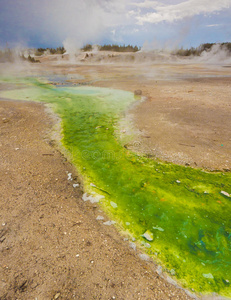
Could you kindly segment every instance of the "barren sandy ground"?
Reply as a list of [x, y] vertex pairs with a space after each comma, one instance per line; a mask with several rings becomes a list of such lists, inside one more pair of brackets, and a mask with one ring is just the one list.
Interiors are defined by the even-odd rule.
[[146, 101], [142, 102], [129, 112], [132, 117], [135, 127], [140, 130], [140, 136], [135, 138], [134, 142], [127, 146], [132, 149], [146, 154], [151, 157], [180, 164], [212, 170], [218, 170], [231, 171], [231, 133], [230, 129], [231, 111], [231, 77], [225, 77], [229, 74], [225, 68], [213, 69], [201, 69], [196, 66], [169, 65], [165, 66], [150, 66], [149, 68], [142, 66], [108, 67], [102, 66], [98, 68], [89, 67], [88, 73], [86, 68], [79, 68], [77, 73], [84, 74], [92, 80], [93, 85], [123, 89], [133, 92], [138, 89], [142, 91], [142, 95], [146, 97]]
[[[133, 117], [134, 124], [140, 131], [140, 136], [135, 138], [134, 142], [126, 146], [132, 149], [144, 153], [151, 157], [180, 164], [212, 170], [218, 170], [231, 171], [231, 133], [230, 129], [231, 109], [231, 67], [224, 62], [219, 64], [203, 64], [185, 60], [173, 63], [143, 62], [126, 63], [127, 53], [119, 59], [114, 52], [113, 54], [101, 55], [107, 63], [91, 64], [91, 57], [81, 64], [71, 64], [63, 62], [55, 62], [41, 59], [47, 69], [57, 74], [69, 75], [69, 81], [75, 84], [83, 84], [127, 90], [133, 92], [140, 89], [148, 101], [143, 102], [130, 112]], [[116, 63], [108, 62], [110, 56], [115, 55]], [[75, 79], [74, 74], [81, 74], [84, 79]], [[123, 58], [125, 63], [120, 63]], [[97, 61], [96, 57], [93, 62]]]
[[[103, 221], [96, 221], [97, 215], [103, 215], [107, 219], [98, 206], [86, 203], [81, 200], [82, 192], [81, 188], [74, 188], [72, 184], [81, 182], [73, 168], [60, 153], [50, 139], [48, 133], [54, 122], [44, 113], [44, 108], [41, 104], [7, 101], [2, 100], [0, 102], [0, 142], [1, 156], [0, 185], [1, 189], [0, 234], [0, 299], [144, 299], [189, 299], [185, 292], [168, 283], [158, 275], [154, 263], [141, 260], [138, 251], [133, 251], [115, 227], [103, 225]], [[132, 115], [135, 126], [140, 130], [140, 134], [128, 147], [154, 157], [183, 164], [210, 169], [220, 169], [231, 170], [231, 138], [230, 131], [231, 99], [231, 79], [228, 77], [214, 78], [210, 76], [228, 76], [230, 68], [208, 68], [192, 65], [168, 65], [102, 64], [94, 65], [90, 63], [72, 64], [54, 63], [45, 57], [32, 73], [39, 74], [81, 74], [83, 79], [70, 79], [75, 84], [90, 84], [103, 87], [117, 88], [132, 91], [140, 89], [147, 100], [139, 104], [127, 114]], [[67, 173], [72, 173], [74, 180], [69, 182]]]
[[[0, 130], [1, 134], [0, 145], [1, 153], [0, 188], [1, 192], [0, 203], [1, 207], [0, 216], [0, 300], [27, 299], [126, 299], [190, 299], [183, 290], [179, 289], [168, 283], [157, 274], [155, 264], [142, 260], [139, 256], [139, 251], [134, 251], [119, 233], [115, 227], [103, 225], [107, 218], [98, 206], [81, 201], [82, 192], [81, 187], [74, 188], [73, 184], [80, 183], [77, 173], [55, 147], [48, 134], [53, 122], [44, 111], [44, 107], [40, 104], [8, 101], [0, 100]], [[96, 220], [98, 215], [105, 216], [105, 221]], [[68, 173], [72, 173], [73, 181], [68, 181]]]

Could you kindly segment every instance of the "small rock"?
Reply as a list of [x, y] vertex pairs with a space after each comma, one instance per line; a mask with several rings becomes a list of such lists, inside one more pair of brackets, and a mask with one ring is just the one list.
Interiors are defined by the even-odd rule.
[[6, 118], [2, 118], [3, 123], [8, 123], [10, 120]]
[[153, 241], [153, 233], [151, 231], [147, 230], [142, 236], [147, 240], [149, 241]]
[[221, 191], [220, 193], [225, 196], [227, 197], [231, 197], [230, 194], [224, 191]]
[[113, 208], [117, 208], [118, 207], [116, 203], [112, 201], [110, 203]]
[[176, 179], [176, 183], [181, 183], [181, 181], [177, 180]]
[[158, 266], [156, 272], [157, 270], [158, 275], [161, 275], [162, 273], [162, 267], [160, 266]]
[[145, 254], [139, 254], [139, 256], [142, 260], [147, 261], [149, 261], [149, 256]]
[[58, 293], [54, 296], [54, 300], [58, 299], [59, 298], [61, 294], [59, 293]]
[[115, 221], [107, 221], [102, 224], [109, 226], [112, 225], [116, 223]]
[[72, 173], [68, 173], [67, 176], [68, 176], [68, 180], [72, 181]]
[[176, 273], [174, 269], [171, 269], [170, 272], [172, 276], [175, 276]]
[[139, 89], [134, 91], [134, 95], [139, 96], [143, 95], [142, 94], [142, 90]]
[[133, 249], [135, 252], [136, 248], [136, 244], [131, 242], [129, 245], [129, 247]]
[[82, 197], [82, 200], [86, 202], [86, 201], [90, 201], [93, 205], [93, 203], [98, 203], [99, 202], [101, 198], [99, 197], [94, 197], [91, 195], [87, 196], [89, 195], [86, 193], [84, 193]]
[[158, 226], [154, 227], [153, 228], [153, 229], [158, 230], [162, 232], [164, 231], [164, 229]]
[[79, 187], [79, 186], [78, 182], [77, 184], [73, 184], [73, 186], [74, 188]]
[[96, 219], [97, 220], [104, 220], [104, 217], [99, 215], [98, 215]]
[[210, 273], [206, 274], [203, 274], [203, 278], [204, 277], [208, 279], [213, 279], [214, 278], [212, 274]]

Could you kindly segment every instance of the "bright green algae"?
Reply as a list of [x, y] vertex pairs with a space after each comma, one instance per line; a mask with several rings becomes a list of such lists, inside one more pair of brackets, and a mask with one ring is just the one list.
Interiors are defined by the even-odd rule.
[[[182, 166], [154, 161], [131, 152], [124, 148], [115, 133], [115, 128], [123, 113], [134, 100], [133, 94], [127, 92], [90, 87], [74, 88], [56, 88], [33, 79], [24, 79], [22, 84], [29, 87], [16, 90], [2, 92], [0, 96], [5, 98], [40, 101], [53, 104], [55, 112], [62, 118], [63, 138], [62, 142], [72, 155], [73, 162], [78, 168], [85, 179], [85, 183], [94, 183], [97, 187], [95, 191], [105, 195], [102, 205], [106, 210], [119, 224], [142, 244], [146, 252], [160, 262], [166, 271], [175, 276], [183, 285], [196, 291], [204, 293], [215, 292], [225, 296], [231, 296], [230, 282], [231, 278], [231, 236], [230, 232], [231, 198], [222, 195], [221, 190], [231, 194], [231, 173], [210, 173]], [[154, 241], [148, 241], [142, 236], [147, 231]]]

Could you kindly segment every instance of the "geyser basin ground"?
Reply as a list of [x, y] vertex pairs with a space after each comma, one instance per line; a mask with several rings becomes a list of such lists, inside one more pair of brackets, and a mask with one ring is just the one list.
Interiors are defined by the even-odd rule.
[[[1, 93], [1, 97], [15, 99], [39, 101], [52, 104], [55, 112], [62, 118], [63, 138], [62, 142], [72, 155], [73, 161], [84, 177], [87, 192], [95, 192], [105, 197], [100, 200], [101, 204], [117, 223], [140, 243], [148, 254], [161, 263], [165, 270], [178, 279], [184, 286], [203, 293], [215, 292], [225, 296], [231, 296], [230, 288], [231, 272], [230, 225], [231, 177], [229, 173], [210, 173], [185, 167], [157, 162], [138, 155], [129, 151], [122, 146], [120, 140], [116, 134], [116, 127], [123, 113], [135, 100], [131, 93], [113, 90], [96, 88], [56, 88], [33, 79], [18, 80], [14, 82], [18, 85], [18, 89]], [[14, 79], [5, 79], [6, 82]]]

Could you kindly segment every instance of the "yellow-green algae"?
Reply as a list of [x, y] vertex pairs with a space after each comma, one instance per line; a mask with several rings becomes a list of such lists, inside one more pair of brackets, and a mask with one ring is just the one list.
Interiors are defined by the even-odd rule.
[[4, 82], [15, 82], [19, 88], [15, 90], [1, 92], [0, 97], [15, 99], [39, 101], [52, 104], [56, 113], [62, 118], [63, 144], [71, 154], [74, 162], [87, 182], [93, 182], [96, 186], [95, 191], [99, 191], [106, 196], [101, 203], [111, 216], [140, 243], [146, 246], [145, 251], [157, 261], [161, 263], [165, 270], [176, 277], [183, 286], [204, 294], [214, 292], [224, 296], [231, 296], [231, 235], [230, 230], [231, 198], [222, 194], [222, 190], [231, 195], [231, 173], [212, 173], [168, 163], [162, 163], [143, 157], [124, 148], [115, 133], [116, 126], [123, 112], [135, 101], [132, 94], [122, 91], [89, 87], [68, 88], [56, 87], [40, 82], [34, 78], [22, 79], [4, 78]]

